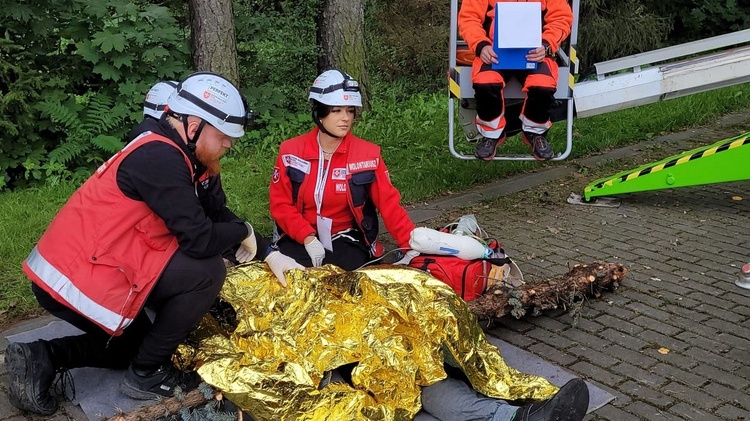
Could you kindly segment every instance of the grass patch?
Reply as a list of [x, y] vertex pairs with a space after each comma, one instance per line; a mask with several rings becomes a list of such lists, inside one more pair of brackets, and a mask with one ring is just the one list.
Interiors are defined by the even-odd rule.
[[[448, 151], [447, 95], [443, 94], [421, 94], [403, 98], [397, 91], [374, 93], [371, 111], [362, 115], [354, 130], [357, 135], [380, 145], [394, 183], [401, 191], [405, 202], [417, 202], [450, 192], [466, 190], [477, 185], [556, 163], [518, 162], [492, 162], [464, 161], [453, 158]], [[646, 140], [665, 133], [713, 123], [721, 115], [750, 107], [747, 100], [750, 84], [745, 84], [576, 121], [572, 157], [579, 157]], [[76, 188], [71, 182], [60, 185], [0, 194], [0, 236], [5, 239], [0, 246], [0, 315], [4, 321], [32, 314], [37, 307], [26, 278], [21, 271], [21, 263], [56, 213]], [[255, 137], [253, 145], [240, 145], [223, 160], [223, 179], [230, 207], [239, 215], [251, 221], [259, 232], [270, 234], [272, 223], [268, 210], [268, 188], [278, 143], [285, 138], [300, 134], [313, 126], [308, 116], [302, 115], [288, 125]], [[559, 151], [564, 147], [564, 124], [556, 124], [551, 134], [553, 146]], [[521, 152], [528, 151], [517, 138], [508, 140], [507, 148]]]
[[30, 282], [22, 272], [22, 263], [59, 209], [76, 189], [70, 183], [57, 186], [47, 186], [15, 192], [7, 192], [0, 195], [0, 236], [3, 240], [0, 245], [0, 320], [8, 320], [32, 311], [38, 306], [30, 288]]

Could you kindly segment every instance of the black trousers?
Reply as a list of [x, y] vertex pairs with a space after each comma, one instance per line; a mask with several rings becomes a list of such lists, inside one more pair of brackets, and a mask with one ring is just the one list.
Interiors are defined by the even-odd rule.
[[[364, 242], [364, 238], [358, 230], [353, 230], [344, 235], [335, 235], [332, 242], [333, 252], [326, 250], [326, 254], [323, 263], [336, 265], [348, 271], [356, 270], [371, 260], [369, 249]], [[284, 235], [276, 242], [280, 252], [293, 259], [303, 266], [308, 267], [312, 267], [312, 261], [303, 244], [298, 243], [289, 236]]]
[[52, 314], [70, 323], [86, 333], [80, 335], [54, 339], [48, 342], [55, 368], [97, 367], [112, 368], [126, 368], [130, 362], [139, 367], [150, 368], [169, 363], [177, 347], [194, 328], [213, 303], [221, 288], [226, 276], [226, 269], [221, 255], [203, 259], [192, 258], [178, 250], [166, 267], [147, 299], [145, 306], [154, 312], [153, 322], [143, 309], [120, 336], [111, 336], [95, 324], [57, 301], [33, 283], [32, 289], [40, 305]]

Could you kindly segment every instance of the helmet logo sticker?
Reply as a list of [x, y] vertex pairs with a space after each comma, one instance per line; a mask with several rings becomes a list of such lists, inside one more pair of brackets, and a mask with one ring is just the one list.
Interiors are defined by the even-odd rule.
[[208, 87], [209, 90], [223, 98], [228, 98], [229, 96], [229, 94], [223, 91], [215, 86], [212, 85]]
[[222, 105], [227, 103], [229, 96], [229, 94], [225, 92], [216, 86], [211, 85], [206, 88], [203, 94], [203, 96], [207, 101], [218, 105]]
[[348, 100], [347, 101], [349, 100], [349, 95], [345, 95], [347, 94], [343, 95], [344, 100]]
[[278, 183], [278, 182], [280, 179], [280, 174], [279, 169], [278, 167], [274, 167], [273, 171], [272, 178], [273, 183]]

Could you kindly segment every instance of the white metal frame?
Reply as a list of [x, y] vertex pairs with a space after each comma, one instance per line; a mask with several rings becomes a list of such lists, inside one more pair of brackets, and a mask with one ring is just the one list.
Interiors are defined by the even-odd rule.
[[[595, 64], [596, 72], [596, 79], [577, 83], [574, 95], [576, 114], [580, 118], [628, 108], [750, 81], [750, 44], [750, 29], [749, 29], [611, 60]], [[689, 56], [690, 58], [679, 61], [673, 60]], [[665, 63], [658, 65], [653, 63]]]
[[[564, 152], [556, 154], [552, 160], [562, 160], [568, 157], [572, 150], [572, 130], [574, 115], [574, 108], [572, 75], [578, 72], [578, 62], [575, 56], [575, 48], [577, 41], [579, 6], [580, 0], [572, 0], [572, 8], [574, 17], [570, 39], [570, 56], [561, 50], [558, 53], [567, 66], [560, 66], [560, 72], [558, 80], [558, 89], [555, 95], [558, 99], [563, 98], [567, 100], [566, 137], [566, 148]], [[465, 100], [473, 98], [474, 93], [470, 78], [471, 66], [457, 66], [456, 55], [458, 45], [464, 41], [458, 41], [457, 26], [458, 0], [451, 0], [450, 50], [449, 61], [449, 71], [459, 71], [461, 94], [459, 100]], [[467, 160], [478, 159], [473, 155], [462, 154], [456, 151], [454, 139], [455, 110], [454, 99], [449, 92], [448, 107], [449, 131], [448, 129], [449, 148], [452, 155], [457, 158]], [[532, 155], [513, 154], [495, 155], [493, 160], [516, 161], [523, 161], [536, 160]], [[504, 91], [507, 98], [521, 97], [520, 85], [515, 86], [509, 81]], [[461, 123], [474, 125], [474, 121]]]

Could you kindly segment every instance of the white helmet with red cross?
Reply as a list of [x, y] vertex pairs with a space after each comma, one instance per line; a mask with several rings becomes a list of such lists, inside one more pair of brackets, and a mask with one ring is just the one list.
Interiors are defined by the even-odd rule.
[[319, 75], [315, 80], [309, 94], [308, 98], [329, 106], [349, 106], [362, 107], [362, 100], [358, 82], [349, 75], [339, 70], [328, 70]]
[[230, 81], [214, 73], [206, 72], [198, 72], [190, 75], [179, 83], [167, 101], [168, 110], [175, 114], [198, 117], [228, 136], [238, 138], [243, 136], [245, 127], [253, 121], [253, 112], [248, 109], [246, 99]]
[[177, 85], [177, 81], [160, 81], [151, 87], [146, 96], [143, 106], [143, 116], [145, 117], [149, 116], [154, 118], [159, 119], [163, 113], [169, 97]]

